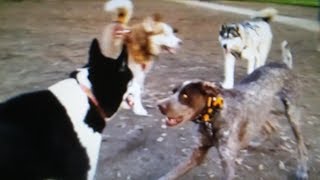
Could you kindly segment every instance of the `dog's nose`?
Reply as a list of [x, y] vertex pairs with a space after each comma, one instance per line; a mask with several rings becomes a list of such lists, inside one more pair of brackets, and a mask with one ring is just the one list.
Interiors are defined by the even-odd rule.
[[164, 104], [158, 104], [158, 108], [162, 114], [166, 114], [166, 112], [167, 106]]
[[225, 44], [223, 44], [223, 48], [226, 49], [227, 49], [227, 45]]
[[183, 44], [182, 40], [181, 40], [178, 42], [179, 46], [181, 46]]

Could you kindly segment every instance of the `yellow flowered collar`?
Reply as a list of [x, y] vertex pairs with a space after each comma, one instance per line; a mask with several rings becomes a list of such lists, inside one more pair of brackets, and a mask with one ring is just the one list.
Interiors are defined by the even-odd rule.
[[208, 122], [212, 120], [217, 111], [221, 110], [223, 108], [224, 102], [223, 98], [220, 96], [216, 96], [218, 97], [208, 97], [207, 103], [205, 111], [201, 114], [200, 119], [201, 121]]

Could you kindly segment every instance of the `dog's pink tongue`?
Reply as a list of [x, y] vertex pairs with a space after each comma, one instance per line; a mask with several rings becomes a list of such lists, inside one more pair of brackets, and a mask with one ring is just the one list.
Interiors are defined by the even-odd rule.
[[173, 126], [177, 124], [177, 120], [173, 118], [167, 118], [166, 124], [169, 126]]
[[168, 49], [169, 53], [174, 54], [176, 54], [176, 49], [174, 48], [170, 48]]

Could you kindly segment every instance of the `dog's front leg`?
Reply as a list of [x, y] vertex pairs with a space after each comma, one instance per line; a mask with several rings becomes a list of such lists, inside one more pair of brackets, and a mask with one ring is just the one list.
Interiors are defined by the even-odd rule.
[[225, 54], [225, 66], [224, 77], [225, 79], [222, 85], [224, 88], [229, 89], [233, 88], [234, 82], [234, 76], [235, 62], [236, 58], [230, 53], [226, 53], [228, 54]]
[[168, 173], [164, 176], [159, 179], [160, 180], [173, 180], [178, 178], [186, 173], [194, 167], [200, 165], [203, 160], [205, 157], [210, 147], [208, 146], [204, 147], [204, 146], [196, 148], [195, 148], [192, 153], [188, 160], [185, 161], [180, 164], [174, 169]]
[[145, 116], [149, 115], [148, 114], [148, 113], [143, 106], [142, 103], [141, 97], [142, 93], [142, 89], [141, 84], [135, 81], [134, 80], [131, 87], [131, 93], [133, 100], [133, 106], [132, 108], [134, 113], [138, 115]]
[[235, 164], [235, 160], [237, 155], [238, 148], [231, 145], [225, 144], [219, 144], [218, 149], [219, 157], [220, 157], [224, 173], [223, 180], [231, 180], [234, 178], [235, 172], [234, 168]]

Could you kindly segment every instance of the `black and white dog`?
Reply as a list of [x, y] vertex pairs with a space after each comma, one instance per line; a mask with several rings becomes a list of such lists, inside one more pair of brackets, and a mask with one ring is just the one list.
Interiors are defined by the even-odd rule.
[[269, 23], [272, 19], [277, 13], [276, 9], [271, 8], [267, 8], [260, 11], [249, 21], [245, 21], [241, 23], [222, 25], [219, 34], [219, 41], [223, 49], [225, 58], [225, 79], [223, 83], [223, 87], [229, 89], [233, 87], [234, 83], [234, 77], [235, 59], [244, 59], [248, 61], [247, 74], [249, 74], [259, 67], [265, 64], [267, 57], [271, 47], [273, 35]]
[[124, 47], [118, 59], [111, 59], [103, 56], [96, 38], [91, 45], [89, 53], [89, 62], [85, 67], [72, 73], [70, 78], [61, 81], [51, 86], [46, 90], [19, 95], [0, 104], [0, 179], [20, 180], [23, 179], [33, 180], [44, 179], [55, 179], [78, 180], [93, 179], [95, 172], [101, 140], [101, 133], [106, 124], [106, 120], [115, 114], [123, 99], [123, 96], [127, 89], [127, 85], [132, 78], [132, 73], [129, 69], [127, 64], [128, 56], [126, 47]]

